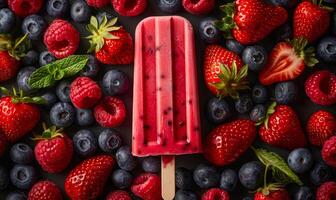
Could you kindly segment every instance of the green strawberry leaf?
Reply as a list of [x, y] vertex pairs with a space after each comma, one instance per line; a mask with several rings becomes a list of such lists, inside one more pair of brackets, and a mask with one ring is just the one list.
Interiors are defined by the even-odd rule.
[[266, 166], [268, 166], [272, 171], [272, 176], [274, 180], [285, 185], [291, 183], [295, 183], [301, 186], [303, 184], [299, 177], [291, 170], [283, 158], [277, 154], [273, 152], [270, 152], [264, 149], [256, 149], [252, 148], [260, 161]]

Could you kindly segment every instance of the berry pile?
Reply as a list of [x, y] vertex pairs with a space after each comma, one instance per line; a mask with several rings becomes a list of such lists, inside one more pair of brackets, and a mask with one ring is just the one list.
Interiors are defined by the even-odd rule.
[[287, 0], [238, 0], [219, 6], [217, 0], [14, 0], [0, 0], [0, 85], [0, 117], [0, 199], [9, 200], [87, 200], [91, 199], [124, 200], [138, 199], [161, 200], [160, 157], [137, 158], [133, 156], [130, 146], [131, 106], [124, 102], [131, 97], [131, 78], [129, 74], [134, 58], [134, 41], [128, 24], [119, 22], [117, 16], [124, 20], [134, 21], [134, 15], [144, 18], [146, 14], [161, 14], [170, 15], [188, 12], [198, 23], [196, 34], [203, 51], [202, 70], [202, 83], [208, 88], [201, 92], [201, 102], [206, 101], [201, 118], [204, 122], [203, 158], [189, 164], [185, 160], [177, 161], [175, 200], [227, 200], [231, 199], [280, 200], [336, 200], [336, 90], [336, 13], [332, 8], [336, 6], [335, 0], [328, 0], [324, 2]]

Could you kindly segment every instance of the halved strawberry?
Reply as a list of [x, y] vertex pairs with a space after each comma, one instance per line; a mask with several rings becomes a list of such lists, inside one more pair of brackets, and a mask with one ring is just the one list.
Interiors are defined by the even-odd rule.
[[282, 42], [279, 43], [275, 46], [270, 55], [268, 61], [266, 65], [259, 75], [259, 81], [264, 85], [269, 85], [274, 83], [279, 82], [296, 79], [304, 70], [306, 66], [311, 67], [318, 63], [318, 60], [314, 58], [315, 55], [313, 46], [307, 48], [308, 40], [301, 38], [299, 39], [293, 39], [292, 41]]

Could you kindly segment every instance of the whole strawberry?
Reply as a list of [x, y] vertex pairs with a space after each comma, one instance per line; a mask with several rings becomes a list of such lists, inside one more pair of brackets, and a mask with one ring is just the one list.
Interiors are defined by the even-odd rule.
[[135, 178], [132, 185], [131, 190], [135, 195], [145, 200], [157, 200], [161, 199], [161, 181], [159, 176], [155, 174], [146, 173], [142, 173], [144, 174], [141, 174]]
[[28, 196], [28, 200], [62, 200], [62, 194], [60, 190], [53, 182], [49, 181], [40, 181], [33, 186], [29, 192]]
[[111, 2], [115, 11], [119, 14], [123, 16], [135, 16], [139, 15], [144, 12], [147, 6], [147, 0], [111, 0]]
[[335, 168], [336, 168], [336, 136], [334, 136], [332, 137], [324, 143], [322, 150], [322, 157], [325, 162], [329, 165]]
[[246, 65], [244, 66], [242, 61], [238, 55], [218, 45], [208, 45], [205, 51], [203, 71], [204, 71], [204, 78], [207, 86], [212, 93], [219, 96], [223, 97], [230, 96], [238, 99], [238, 90], [244, 90], [248, 88], [248, 84], [246, 80], [247, 72], [248, 68]]
[[315, 4], [318, 1], [304, 1], [299, 4], [296, 8], [294, 13], [293, 22], [293, 32], [294, 38], [298, 38], [303, 37], [310, 42], [314, 42], [324, 34], [327, 30], [329, 26], [331, 17], [330, 12], [328, 9], [319, 5]]
[[105, 184], [106, 184], [114, 165], [114, 160], [112, 156], [105, 155], [101, 155], [87, 159], [82, 162], [71, 171], [66, 178], [65, 183], [65, 190], [68, 196], [72, 200], [80, 200], [95, 199], [99, 197], [104, 190]]
[[306, 139], [303, 131], [298, 117], [296, 113], [290, 106], [284, 105], [277, 105], [274, 102], [268, 109], [266, 118], [259, 129], [259, 134], [261, 139], [266, 143], [270, 145], [291, 150], [297, 148], [306, 147]]
[[314, 73], [309, 76], [305, 83], [305, 90], [308, 97], [315, 103], [319, 105], [331, 105], [336, 103], [336, 75], [333, 73], [327, 70], [322, 70]]
[[289, 194], [286, 189], [277, 187], [268, 186], [267, 188], [261, 189], [257, 192], [255, 193], [254, 200], [289, 200], [291, 199]]
[[316, 200], [334, 200], [336, 195], [336, 182], [327, 182], [325, 183], [324, 183], [317, 189]]
[[82, 109], [85, 109], [90, 108], [96, 104], [100, 99], [102, 95], [101, 89], [97, 83], [91, 79], [87, 77], [78, 77], [72, 82], [70, 90], [70, 98], [75, 107]]
[[133, 41], [131, 35], [122, 28], [115, 26], [116, 21], [117, 23], [117, 18], [113, 18], [112, 20], [108, 21], [105, 15], [100, 23], [99, 23], [97, 19], [93, 15], [87, 28], [91, 34], [88, 38], [91, 46], [89, 52], [95, 51], [96, 57], [101, 63], [108, 64], [132, 64], [134, 57], [134, 48]]
[[13, 96], [9, 96], [9, 92], [5, 88], [1, 88], [2, 92], [7, 96], [0, 98], [0, 129], [5, 136], [8, 142], [16, 142], [27, 134], [36, 126], [40, 119], [40, 111], [36, 104], [42, 104], [46, 102], [40, 97], [34, 97], [32, 98], [23, 96], [22, 90], [19, 95], [17, 94], [15, 88]]
[[249, 120], [237, 120], [232, 122], [223, 124], [217, 127], [208, 134], [203, 145], [204, 153], [205, 158], [213, 164], [220, 166], [222, 166], [230, 164], [237, 160], [252, 144], [255, 138], [256, 134], [256, 128], [253, 121]]
[[5, 135], [4, 135], [0, 133], [0, 158], [4, 155], [5, 149], [6, 151], [7, 141]]
[[80, 35], [78, 31], [68, 22], [64, 20], [58, 19], [53, 21], [47, 29], [44, 35], [44, 43], [46, 46], [49, 52], [51, 52], [55, 57], [60, 59], [63, 58], [67, 57], [75, 53], [79, 46], [80, 40]]
[[41, 9], [44, 2], [44, 0], [8, 0], [8, 5], [9, 7], [15, 14], [16, 15], [20, 17], [25, 17], [29, 15], [37, 13]]
[[266, 2], [262, 0], [238, 0], [233, 3], [229, 3], [220, 7], [224, 13], [224, 17], [218, 24], [219, 28], [223, 31], [226, 36], [233, 36], [236, 40], [242, 44], [253, 44], [263, 39], [271, 33], [275, 29], [283, 24], [287, 21], [288, 15], [287, 10], [279, 6], [275, 6]]
[[336, 133], [336, 119], [334, 115], [327, 111], [321, 110], [312, 114], [309, 119], [307, 123], [306, 129], [309, 141], [312, 145], [318, 146], [320, 147], [331, 137]]
[[117, 190], [112, 192], [111, 192], [107, 195], [106, 200], [131, 200], [131, 199], [130, 195], [126, 192], [121, 190]]
[[92, 7], [99, 8], [105, 7], [105, 6], [109, 5], [110, 1], [111, 0], [86, 0], [87, 4]]
[[210, 189], [203, 194], [201, 200], [215, 200], [213, 199], [220, 200], [230, 200], [230, 198], [229, 193], [224, 190], [217, 188], [214, 188]]
[[273, 49], [269, 56], [267, 63], [260, 73], [259, 76], [259, 81], [264, 85], [269, 85], [274, 83], [286, 81], [295, 79], [303, 73], [306, 66], [311, 67], [318, 63], [318, 60], [314, 58], [315, 55], [313, 47], [307, 47], [308, 41], [305, 39], [301, 38], [299, 39], [295, 39], [291, 41], [281, 42], [276, 45]]
[[44, 130], [41, 136], [35, 136], [34, 140], [37, 140], [38, 142], [36, 145], [34, 150], [36, 159], [44, 171], [51, 173], [57, 173], [61, 172], [69, 165], [72, 158], [73, 152], [73, 145], [72, 141], [66, 134], [62, 133], [62, 130], [55, 127], [54, 126], [48, 129], [44, 126]]

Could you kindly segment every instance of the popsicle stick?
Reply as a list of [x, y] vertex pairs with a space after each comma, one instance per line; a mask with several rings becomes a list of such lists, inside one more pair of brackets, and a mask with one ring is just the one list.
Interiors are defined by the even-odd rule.
[[173, 200], [175, 196], [175, 157], [173, 156], [162, 156], [161, 161], [161, 176], [162, 198], [165, 200]]

